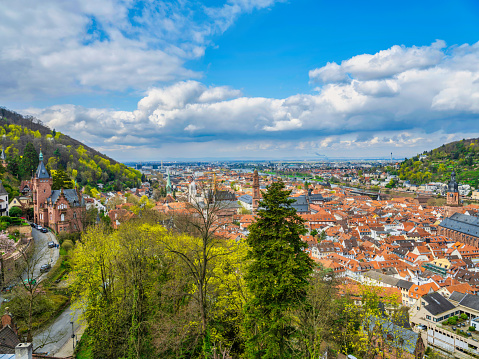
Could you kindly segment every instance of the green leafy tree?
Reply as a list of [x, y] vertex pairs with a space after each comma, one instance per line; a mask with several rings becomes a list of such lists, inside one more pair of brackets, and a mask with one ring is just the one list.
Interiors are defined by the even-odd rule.
[[294, 201], [288, 198], [292, 191], [286, 191], [284, 183], [280, 181], [272, 184], [264, 194], [257, 217], [257, 221], [249, 227], [250, 232], [247, 241], [250, 248], [247, 258], [251, 261], [245, 277], [247, 287], [252, 297], [246, 304], [245, 326], [247, 338], [246, 351], [248, 357], [257, 358], [290, 358], [294, 356], [289, 344], [296, 334], [293, 311], [302, 306], [306, 299], [308, 280], [314, 264], [305, 251], [306, 245], [299, 236], [305, 234], [304, 222], [291, 205]]
[[13, 176], [18, 177], [19, 177], [20, 173], [20, 158], [21, 157], [13, 155], [15, 156], [9, 156], [7, 159], [7, 169]]
[[9, 211], [9, 215], [12, 217], [18, 217], [22, 216], [22, 212], [21, 208], [14, 206], [16, 207], [12, 207]]
[[62, 188], [65, 189], [70, 189], [74, 188], [74, 183], [72, 180], [64, 170], [58, 169], [53, 174], [53, 184], [52, 189], [54, 190], [58, 190]]
[[39, 155], [31, 142], [28, 142], [25, 148], [21, 162], [20, 166], [22, 171], [21, 175], [24, 179], [33, 177], [32, 175], [38, 166], [39, 162]]

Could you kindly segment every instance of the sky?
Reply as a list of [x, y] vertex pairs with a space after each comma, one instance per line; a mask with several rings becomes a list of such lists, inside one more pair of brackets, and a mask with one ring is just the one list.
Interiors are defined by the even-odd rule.
[[226, 159], [277, 159], [369, 158], [408, 157], [452, 141], [479, 136], [479, 4], [476, 0], [396, 1], [249, 0], [165, 1], [107, 0], [22, 0], [0, 2], [0, 106], [39, 118], [47, 125], [73, 137], [120, 161], [174, 160], [211, 158]]

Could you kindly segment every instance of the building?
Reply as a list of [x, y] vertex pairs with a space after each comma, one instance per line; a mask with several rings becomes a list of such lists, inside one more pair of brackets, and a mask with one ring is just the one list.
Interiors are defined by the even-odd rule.
[[460, 211], [461, 207], [460, 200], [460, 196], [458, 183], [456, 182], [454, 170], [451, 175], [451, 179], [448, 185], [446, 200], [446, 206], [445, 208], [446, 216], [450, 216], [455, 213]]
[[454, 213], [453, 215], [443, 220], [439, 225], [438, 230], [438, 234], [459, 242], [474, 246], [479, 248], [479, 217], [471, 216], [459, 213]]
[[[412, 325], [422, 325], [426, 332], [427, 340], [428, 344], [448, 353], [460, 357], [468, 357], [467, 355], [472, 354], [476, 356], [479, 354], [479, 335], [474, 332], [469, 335], [463, 334], [466, 332], [460, 328], [453, 329], [451, 325], [444, 325], [444, 321], [453, 316], [461, 316], [461, 314], [466, 314], [465, 327], [472, 326], [473, 319], [479, 317], [479, 297], [475, 295], [453, 292], [448, 300], [439, 293], [435, 292], [426, 295], [417, 300], [410, 313], [410, 321]], [[460, 329], [464, 332], [460, 333]]]
[[36, 172], [32, 181], [33, 192], [34, 222], [44, 227], [48, 227], [59, 233], [81, 231], [83, 227], [82, 219], [85, 213], [85, 204], [83, 199], [77, 189], [68, 189], [52, 190], [53, 180], [45, 167], [43, 160], [43, 156], [40, 150], [39, 160], [40, 161]]
[[0, 182], [0, 216], [9, 216], [9, 197], [8, 193], [5, 189], [1, 181]]
[[256, 213], [259, 204], [260, 198], [260, 192], [259, 177], [258, 172], [256, 169], [254, 172], [253, 179], [253, 183], [252, 187], [253, 191], [252, 202], [253, 213]]

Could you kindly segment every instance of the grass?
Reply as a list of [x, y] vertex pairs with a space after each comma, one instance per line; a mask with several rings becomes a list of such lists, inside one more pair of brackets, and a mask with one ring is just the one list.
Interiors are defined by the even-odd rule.
[[76, 347], [75, 351], [75, 355], [76, 359], [89, 359], [93, 358], [93, 354], [92, 351], [93, 349], [91, 344], [89, 340], [90, 338], [88, 334], [88, 329], [86, 329]]

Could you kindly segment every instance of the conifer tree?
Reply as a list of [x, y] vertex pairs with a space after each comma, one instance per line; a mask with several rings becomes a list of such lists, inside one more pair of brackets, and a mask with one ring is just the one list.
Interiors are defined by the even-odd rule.
[[255, 223], [250, 226], [247, 241], [250, 248], [248, 255], [250, 262], [245, 278], [247, 287], [250, 292], [251, 297], [246, 306], [245, 326], [247, 338], [246, 349], [247, 356], [253, 358], [291, 358], [295, 355], [290, 345], [295, 334], [293, 310], [302, 306], [305, 300], [309, 277], [312, 272], [313, 263], [304, 250], [306, 245], [299, 236], [305, 234], [304, 221], [291, 205], [295, 201], [288, 198], [291, 192], [286, 190], [282, 181], [273, 183], [263, 195]]
[[37, 168], [39, 163], [39, 155], [31, 142], [28, 142], [25, 148], [21, 162], [20, 166], [22, 170], [22, 176], [25, 180], [31, 178], [34, 172]]

